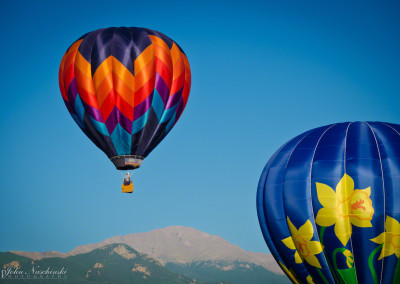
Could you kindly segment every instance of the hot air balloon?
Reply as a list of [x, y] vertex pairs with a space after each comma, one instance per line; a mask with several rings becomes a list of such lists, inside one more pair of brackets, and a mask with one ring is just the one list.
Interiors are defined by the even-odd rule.
[[294, 138], [281, 147], [271, 158], [266, 165], [259, 181], [257, 196], [257, 209], [260, 226], [265, 240], [275, 259], [293, 283], [400, 283], [400, 125], [381, 122], [349, 122], [334, 124], [310, 130]]
[[102, 150], [113, 163], [118, 170], [129, 170], [138, 168], [151, 151], [162, 141], [179, 119], [186, 105], [189, 96], [191, 81], [191, 74], [188, 60], [182, 49], [172, 40], [160, 32], [144, 28], [111, 27], [87, 33], [74, 42], [68, 49], [62, 58], [59, 70], [59, 84], [63, 100], [69, 112], [76, 123], [95, 145]]

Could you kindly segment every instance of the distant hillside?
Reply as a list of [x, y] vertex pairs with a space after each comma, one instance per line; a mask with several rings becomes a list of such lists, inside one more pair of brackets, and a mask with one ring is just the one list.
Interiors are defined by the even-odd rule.
[[[89, 256], [101, 248], [112, 246], [116, 244], [124, 244], [134, 249], [138, 255], [152, 259], [154, 264], [156, 264], [174, 275], [180, 275], [180, 281], [193, 281], [211, 283], [255, 283], [290, 283], [270, 254], [247, 252], [236, 245], [232, 244], [218, 236], [208, 234], [190, 227], [172, 226], [163, 229], [159, 229], [144, 233], [138, 233], [110, 238], [99, 243], [80, 246], [67, 253], [54, 252], [10, 252], [15, 256], [25, 256], [38, 261], [55, 260], [60, 261], [64, 259], [69, 261]], [[91, 273], [102, 273], [97, 268], [92, 270], [89, 266], [92, 272], [88, 274], [92, 278]], [[80, 272], [89, 267], [81, 268], [70, 266]], [[115, 284], [124, 282], [111, 282]]]
[[78, 247], [67, 253], [54, 252], [28, 252], [12, 251], [13, 253], [25, 256], [34, 259], [39, 259], [49, 257], [66, 257], [84, 253], [103, 246], [107, 244], [120, 243], [126, 244], [133, 248], [154, 258], [164, 264], [170, 262], [184, 264], [199, 261], [207, 261], [211, 260], [226, 261], [241, 261], [259, 265], [275, 273], [283, 275], [282, 271], [273, 258], [271, 254], [247, 252], [236, 245], [232, 244], [218, 236], [208, 234], [190, 227], [175, 226], [165, 228], [143, 233], [136, 233], [123, 236], [116, 236], [105, 240], [99, 243], [83, 245]]
[[[170, 271], [157, 261], [145, 255], [138, 252], [125, 244], [112, 244], [93, 250], [90, 252], [64, 258], [45, 258], [33, 261], [31, 259], [10, 253], [0, 253], [0, 265], [2, 272], [0, 280], [1, 283], [37, 283], [53, 283], [54, 281], [58, 283], [169, 283], [173, 284], [177, 283], [197, 283], [192, 278], [186, 277]], [[51, 271], [64, 269], [65, 273], [60, 280], [55, 276], [44, 273], [40, 275], [36, 275], [32, 272], [32, 268], [38, 271], [46, 271], [48, 267]], [[12, 279], [5, 279], [12, 277], [4, 272], [11, 268], [12, 271], [20, 271], [26, 273], [24, 278], [29, 277], [29, 280], [15, 280], [15, 274]], [[35, 276], [37, 280], [33, 280]]]

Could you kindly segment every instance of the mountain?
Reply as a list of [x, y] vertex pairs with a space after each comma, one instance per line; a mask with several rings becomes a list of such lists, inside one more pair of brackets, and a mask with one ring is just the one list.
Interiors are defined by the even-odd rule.
[[80, 246], [67, 253], [63, 253], [54, 251], [44, 252], [33, 252], [11, 251], [13, 253], [34, 259], [38, 259], [50, 257], [66, 257], [84, 253], [103, 246], [107, 244], [120, 243], [126, 244], [133, 248], [154, 258], [164, 264], [169, 262], [178, 263], [187, 263], [195, 261], [220, 260], [229, 261], [240, 261], [252, 263], [262, 266], [269, 270], [278, 274], [284, 274], [276, 263], [271, 254], [261, 253], [247, 252], [236, 245], [232, 244], [218, 236], [208, 234], [190, 227], [176, 226], [172, 226], [166, 228], [153, 230], [149, 232], [128, 234], [123, 236], [116, 236], [94, 244], [89, 244]]
[[[63, 258], [56, 257], [52, 258], [43, 258], [39, 260], [33, 260], [29, 258], [9, 253], [0, 253], [1, 283], [16, 283], [31, 283], [32, 281], [36, 283], [107, 283], [172, 283], [170, 284], [197, 283], [194, 279], [189, 278], [170, 271], [158, 262], [144, 254], [138, 252], [125, 244], [111, 244], [85, 253]], [[27, 280], [21, 280], [22, 273]], [[16, 280], [17, 274], [20, 280]], [[59, 272], [62, 274], [55, 274]]]
[[55, 252], [25, 252], [15, 251], [11, 253], [35, 259], [45, 259], [51, 257], [66, 258], [88, 253], [96, 249], [112, 244], [125, 244], [134, 249], [156, 260], [171, 272], [185, 275], [198, 281], [227, 281], [231, 283], [262, 283], [266, 281], [272, 283], [289, 283], [283, 273], [270, 254], [247, 252], [236, 245], [234, 245], [216, 235], [211, 235], [193, 228], [180, 226], [174, 226], [143, 233], [136, 233], [123, 236], [116, 236], [105, 240], [99, 243], [80, 246], [67, 253]]

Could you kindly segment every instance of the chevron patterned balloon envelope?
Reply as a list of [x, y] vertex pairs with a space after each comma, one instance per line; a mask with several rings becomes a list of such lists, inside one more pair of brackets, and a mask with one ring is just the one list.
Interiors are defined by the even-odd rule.
[[165, 137], [179, 119], [186, 105], [189, 96], [191, 81], [191, 74], [188, 59], [180, 47], [171, 39], [159, 32], [144, 28], [113, 27], [94, 31], [84, 35], [72, 44], [63, 56], [59, 71], [59, 83], [62, 96], [68, 110], [75, 121], [83, 131], [111, 160], [118, 169], [123, 170], [138, 168], [142, 161]]
[[257, 210], [260, 224], [266, 243], [280, 266], [294, 283], [400, 283], [400, 125], [380, 122], [355, 122], [333, 124], [308, 131], [294, 138], [281, 147], [266, 164], [259, 182], [257, 194]]

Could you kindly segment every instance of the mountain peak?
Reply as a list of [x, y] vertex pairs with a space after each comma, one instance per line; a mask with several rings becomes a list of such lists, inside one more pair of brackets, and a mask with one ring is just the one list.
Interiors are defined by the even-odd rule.
[[[14, 253], [35, 259], [45, 258], [54, 256], [59, 257], [66, 257], [89, 252], [95, 249], [103, 247], [107, 245], [115, 245], [112, 247], [115, 252], [126, 257], [133, 257], [133, 254], [129, 249], [132, 248], [137, 251], [157, 260], [162, 264], [171, 263], [184, 264], [201, 261], [222, 261], [231, 262], [238, 261], [256, 264], [276, 273], [282, 274], [283, 273], [270, 254], [248, 252], [216, 235], [211, 235], [191, 227], [179, 226], [172, 226], [153, 230], [148, 232], [131, 234], [109, 238], [99, 243], [80, 246], [65, 254], [57, 252], [51, 253], [50, 252], [42, 253], [12, 252]], [[131, 248], [123, 248], [123, 244], [127, 245]]]
[[249, 257], [245, 251], [237, 246], [232, 244], [218, 236], [209, 234], [190, 227], [178, 226], [172, 226], [161, 229], [157, 229], [149, 232], [131, 234], [123, 236], [118, 236], [105, 240], [106, 243], [124, 243], [146, 254], [163, 262], [185, 263], [194, 261], [213, 260], [226, 260], [231, 261], [235, 260], [250, 261]]

